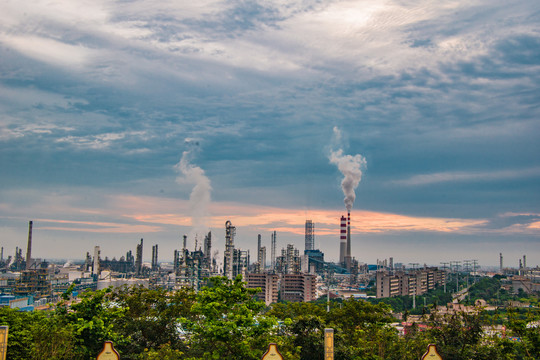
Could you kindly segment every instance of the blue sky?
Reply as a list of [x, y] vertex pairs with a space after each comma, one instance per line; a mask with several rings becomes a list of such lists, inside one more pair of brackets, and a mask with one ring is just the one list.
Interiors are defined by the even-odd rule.
[[363, 263], [391, 257], [397, 262], [437, 263], [452, 260], [478, 259], [481, 265], [495, 265], [502, 251], [507, 266], [516, 266], [520, 257], [527, 253], [528, 265], [540, 265], [540, 3], [529, 1], [297, 1], [45, 1], [4, 1], [0, 2], [0, 242], [6, 255], [14, 252], [16, 246], [26, 248], [27, 222], [34, 219], [34, 255], [46, 258], [81, 258], [97, 244], [109, 258], [122, 256], [144, 237], [146, 245], [145, 258], [150, 258], [150, 245], [159, 244], [161, 260], [171, 259], [173, 250], [181, 247], [181, 236], [189, 233], [191, 246], [209, 230], [213, 231], [215, 248], [224, 253], [224, 222], [230, 219], [237, 228], [237, 246], [254, 251], [258, 232], [269, 247], [271, 230], [278, 231], [278, 249], [291, 242], [303, 251], [303, 229], [306, 218], [315, 221], [316, 245], [331, 259], [338, 259], [339, 219], [345, 211], [341, 186], [343, 175], [330, 158], [332, 151], [365, 159], [352, 213], [353, 255]]

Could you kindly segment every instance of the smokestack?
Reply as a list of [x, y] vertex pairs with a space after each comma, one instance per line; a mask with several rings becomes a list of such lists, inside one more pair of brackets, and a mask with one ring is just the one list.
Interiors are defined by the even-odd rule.
[[350, 209], [348, 212], [347, 225], [347, 229], [346, 246], [345, 265], [345, 266], [349, 271], [351, 267], [351, 247], [350, 228]]
[[502, 273], [503, 269], [503, 255], [504, 254], [500, 253], [500, 270]]
[[99, 246], [95, 246], [94, 251], [94, 255], [92, 273], [98, 275], [99, 275], [99, 264], [100, 252], [100, 248]]
[[158, 268], [158, 244], [157, 244], [153, 246], [152, 247], [152, 262], [151, 267], [152, 265], [152, 270], [157, 270]]
[[347, 256], [351, 257], [351, 247], [350, 230], [350, 211], [348, 212], [347, 227]]
[[141, 238], [140, 242], [141, 243], [136, 246], [136, 263], [135, 261], [136, 273], [137, 275], [141, 275], [142, 271], [143, 257], [143, 239]]
[[28, 244], [27, 245], [26, 264], [26, 270], [30, 269], [32, 261], [31, 260], [32, 239], [32, 234], [33, 222], [29, 220]]
[[273, 233], [271, 233], [271, 265], [272, 271], [273, 273], [276, 269], [276, 231], [273, 231]]
[[207, 232], [209, 233], [205, 236], [204, 245], [204, 255], [206, 259], [209, 270], [211, 266], [211, 257], [212, 259], [211, 250], [212, 246], [211, 241], [211, 232]]
[[339, 260], [340, 264], [344, 265], [345, 263], [345, 258], [347, 250], [347, 235], [346, 220], [345, 216], [341, 216], [340, 235], [340, 258]]

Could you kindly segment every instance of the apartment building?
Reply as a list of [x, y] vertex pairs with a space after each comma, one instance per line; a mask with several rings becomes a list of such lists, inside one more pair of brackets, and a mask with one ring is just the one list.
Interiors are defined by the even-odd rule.
[[262, 290], [257, 295], [258, 299], [265, 302], [266, 305], [269, 305], [278, 301], [278, 283], [279, 277], [277, 274], [263, 273], [248, 273], [246, 276], [247, 288], [259, 288]]
[[281, 291], [281, 300], [295, 302], [304, 302], [311, 301], [316, 299], [316, 276], [311, 274], [283, 274], [281, 280], [280, 293]]
[[378, 271], [376, 275], [376, 282], [377, 290], [376, 294], [377, 298], [391, 297], [398, 296], [419, 295], [423, 294], [439, 285], [443, 285], [446, 280], [446, 272], [437, 268], [429, 268], [425, 268], [407, 271], [398, 271], [390, 272], [386, 270]]

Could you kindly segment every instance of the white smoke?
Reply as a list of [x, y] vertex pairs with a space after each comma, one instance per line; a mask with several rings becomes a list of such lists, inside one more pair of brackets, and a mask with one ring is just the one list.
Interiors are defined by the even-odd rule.
[[211, 191], [212, 189], [210, 180], [205, 174], [204, 170], [197, 166], [190, 163], [192, 155], [192, 151], [184, 151], [181, 160], [174, 168], [181, 174], [176, 180], [178, 184], [193, 184], [194, 186], [190, 195], [190, 214], [192, 226], [192, 229], [190, 233], [190, 238], [194, 238], [195, 234], [202, 234], [206, 233], [208, 229], [209, 207], [211, 199]]
[[[344, 177], [341, 183], [342, 190], [345, 196], [344, 201], [346, 208], [350, 213], [356, 198], [355, 190], [361, 181], [362, 175], [362, 169], [367, 163], [364, 157], [359, 154], [353, 156], [351, 155], [344, 155], [342, 149], [332, 150], [329, 156], [330, 163], [335, 164]], [[341, 133], [337, 127], [334, 127], [334, 139], [338, 141], [341, 139]]]

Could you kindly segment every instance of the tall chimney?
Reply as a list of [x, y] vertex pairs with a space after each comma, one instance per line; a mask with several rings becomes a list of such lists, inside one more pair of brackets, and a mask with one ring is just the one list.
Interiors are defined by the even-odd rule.
[[347, 249], [346, 256], [351, 257], [351, 247], [350, 230], [350, 212], [348, 212], [347, 227]]
[[345, 263], [345, 268], [350, 271], [351, 267], [352, 260], [351, 253], [351, 248], [350, 227], [350, 211], [348, 211], [347, 226], [346, 246]]
[[345, 216], [341, 216], [340, 233], [340, 256], [339, 261], [341, 265], [345, 265], [345, 260], [347, 245], [347, 237], [346, 220]]
[[100, 248], [99, 246], [95, 246], [94, 249], [93, 268], [92, 273], [96, 275], [99, 275], [100, 271], [99, 267], [100, 259]]
[[33, 222], [29, 220], [28, 244], [27, 245], [26, 264], [26, 270], [30, 269], [32, 263], [31, 259], [32, 239], [32, 234]]

